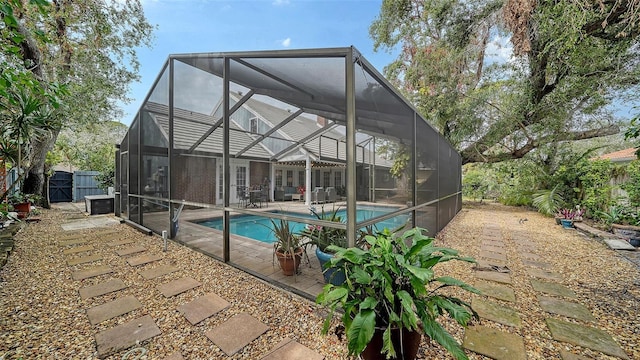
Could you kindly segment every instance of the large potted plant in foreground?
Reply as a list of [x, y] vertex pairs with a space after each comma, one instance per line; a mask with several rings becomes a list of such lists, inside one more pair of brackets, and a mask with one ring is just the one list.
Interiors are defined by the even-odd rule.
[[273, 245], [274, 247], [274, 257], [277, 258], [284, 275], [291, 276], [297, 273], [302, 257], [304, 250], [301, 243], [301, 237], [294, 233], [287, 220], [279, 219], [276, 220], [270, 219], [272, 226], [271, 230], [275, 236], [276, 240]]
[[346, 282], [340, 285], [327, 284], [317, 298], [318, 303], [329, 307], [330, 311], [323, 326], [323, 334], [327, 333], [335, 310], [339, 307], [345, 311], [341, 318], [347, 335], [349, 355], [361, 354], [363, 359], [415, 359], [422, 333], [441, 344], [457, 359], [468, 359], [460, 345], [436, 320], [446, 313], [461, 325], [466, 326], [470, 319], [478, 317], [470, 305], [458, 298], [440, 293], [441, 288], [458, 287], [474, 293], [480, 293], [476, 289], [459, 280], [445, 276], [436, 276], [433, 269], [435, 265], [451, 260], [475, 262], [472, 258], [461, 257], [455, 249], [433, 246], [433, 238], [425, 236], [422, 228], [415, 228], [398, 235], [385, 229], [376, 236], [366, 236], [367, 249], [328, 247], [337, 253], [330, 261], [333, 266], [341, 266], [346, 275]]

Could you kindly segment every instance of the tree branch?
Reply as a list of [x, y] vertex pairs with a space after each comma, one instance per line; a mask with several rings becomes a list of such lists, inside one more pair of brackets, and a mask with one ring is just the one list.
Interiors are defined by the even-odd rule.
[[465, 149], [461, 152], [462, 160], [462, 164], [477, 162], [493, 163], [508, 160], [521, 158], [542, 144], [550, 142], [583, 140], [588, 139], [616, 134], [620, 132], [620, 128], [616, 125], [610, 125], [601, 128], [582, 131], [572, 131], [541, 137], [537, 139], [529, 138], [527, 142], [520, 147], [508, 152], [493, 154], [486, 154], [477, 147], [473, 145]]

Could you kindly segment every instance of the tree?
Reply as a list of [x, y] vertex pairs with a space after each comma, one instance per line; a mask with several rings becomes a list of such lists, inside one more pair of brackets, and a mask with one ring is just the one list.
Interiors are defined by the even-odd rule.
[[[119, 100], [127, 102], [127, 87], [130, 82], [138, 79], [137, 73], [139, 66], [135, 48], [144, 45], [149, 45], [152, 29], [145, 18], [140, 1], [114, 1], [84, 0], [80, 1], [54, 0], [49, 3], [42, 0], [28, 2], [16, 0], [8, 0], [1, 6], [3, 17], [10, 13], [12, 21], [4, 21], [2, 42], [3, 58], [16, 69], [21, 66], [29, 70], [38, 81], [45, 84], [65, 84], [68, 91], [60, 96], [61, 106], [50, 113], [47, 120], [52, 126], [47, 136], [31, 138], [30, 166], [23, 187], [24, 192], [43, 193], [45, 155], [53, 148], [61, 129], [69, 125], [105, 121], [121, 114], [115, 103]], [[44, 7], [50, 7], [46, 13], [39, 10]]]
[[[370, 31], [376, 50], [400, 48], [400, 56], [385, 68], [385, 74], [413, 100], [426, 118], [461, 152], [463, 162], [498, 162], [510, 159], [518, 159], [539, 148], [564, 142], [598, 137], [618, 133], [620, 129], [606, 108], [620, 93], [638, 93], [640, 77], [640, 53], [636, 50], [638, 46], [640, 0], [586, 2], [579, 0], [563, 0], [552, 2], [536, 2], [529, 0], [481, 0], [474, 2], [454, 0], [384, 0], [378, 18], [371, 24]], [[513, 55], [507, 59], [496, 59], [490, 52], [507, 39], [513, 44]]]
[[50, 158], [55, 159], [56, 163], [51, 165], [61, 164], [81, 170], [94, 171], [100, 171], [98, 183], [105, 185], [100, 187], [105, 189], [113, 184], [113, 178], [115, 171], [115, 144], [120, 142], [127, 132], [127, 126], [121, 123], [113, 121], [105, 121], [105, 122], [85, 124], [71, 128], [63, 129], [60, 133], [54, 148], [51, 154]]

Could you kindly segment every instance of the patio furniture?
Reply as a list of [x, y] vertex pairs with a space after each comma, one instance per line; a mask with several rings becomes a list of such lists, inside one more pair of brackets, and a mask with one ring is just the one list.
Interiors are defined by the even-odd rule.
[[312, 193], [312, 202], [315, 203], [320, 203], [320, 202], [324, 203], [325, 201], [325, 197], [326, 195], [324, 189], [321, 187], [316, 187]]
[[277, 201], [281, 201], [292, 200], [292, 195], [296, 193], [297, 193], [297, 191], [296, 187], [290, 186], [286, 186], [275, 190], [274, 193], [274, 200]]
[[247, 187], [245, 186], [237, 186], [236, 192], [239, 203], [238, 204], [240, 208], [242, 206], [247, 207], [248, 205], [248, 201], [250, 198], [249, 194], [247, 192]]
[[337, 190], [333, 187], [327, 187], [326, 191], [325, 192], [325, 198], [326, 202], [333, 202], [337, 201]]

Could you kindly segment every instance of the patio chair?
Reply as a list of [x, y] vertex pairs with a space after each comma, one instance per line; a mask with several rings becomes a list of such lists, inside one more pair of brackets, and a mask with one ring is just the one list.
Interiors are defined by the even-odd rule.
[[268, 207], [268, 203], [269, 201], [268, 196], [268, 192], [269, 190], [267, 186], [261, 186], [261, 191], [259, 200], [261, 205], [260, 205], [262, 208], [262, 204], [264, 201], [265, 206]]
[[311, 195], [312, 199], [312, 202], [316, 203], [320, 203], [320, 202], [324, 203], [325, 201], [325, 197], [326, 195], [324, 189], [321, 187], [316, 187], [312, 193]]
[[337, 201], [337, 192], [335, 188], [333, 187], [327, 187], [326, 191], [325, 192], [325, 201], [328, 202], [333, 202]]
[[242, 206], [247, 207], [250, 197], [247, 191], [247, 187], [245, 186], [238, 186], [236, 190], [237, 192], [237, 197], [239, 201], [238, 206], [240, 207]]

